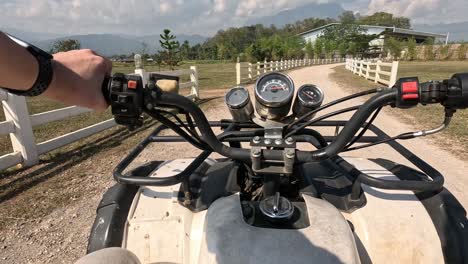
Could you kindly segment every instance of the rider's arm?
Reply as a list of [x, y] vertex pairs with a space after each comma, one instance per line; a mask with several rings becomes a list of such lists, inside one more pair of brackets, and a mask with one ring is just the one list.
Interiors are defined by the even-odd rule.
[[[53, 78], [49, 87], [42, 95], [69, 105], [78, 105], [98, 110], [103, 110], [107, 108], [107, 104], [104, 99], [101, 90], [101, 86], [105, 76], [110, 74], [112, 69], [112, 63], [108, 60], [98, 55], [90, 50], [78, 50], [54, 54], [52, 62], [53, 68]], [[18, 90], [27, 90], [32, 87], [38, 75], [39, 70], [37, 60], [25, 49], [11, 40], [4, 34], [0, 32], [0, 87], [5, 87]]]

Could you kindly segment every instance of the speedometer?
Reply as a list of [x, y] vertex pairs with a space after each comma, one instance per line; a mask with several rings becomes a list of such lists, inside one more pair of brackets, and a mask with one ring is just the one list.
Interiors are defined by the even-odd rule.
[[290, 77], [284, 74], [275, 72], [264, 75], [257, 80], [255, 88], [256, 106], [256, 111], [262, 118], [269, 119], [280, 119], [288, 114], [290, 109], [294, 93], [294, 84]]

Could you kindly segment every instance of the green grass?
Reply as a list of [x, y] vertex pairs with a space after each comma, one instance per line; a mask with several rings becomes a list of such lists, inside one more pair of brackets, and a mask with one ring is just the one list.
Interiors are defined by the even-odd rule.
[[[215, 89], [232, 87], [235, 83], [236, 74], [235, 73], [235, 63], [230, 62], [202, 61], [184, 61], [176, 69], [187, 69], [193, 65], [197, 66], [199, 75], [199, 82], [201, 93], [203, 97], [203, 89]], [[36, 142], [41, 142], [76, 130], [96, 123], [111, 118], [109, 110], [103, 113], [87, 113], [66, 119], [34, 127], [34, 134], [36, 138]], [[27, 101], [30, 114], [40, 113], [64, 107], [66, 105], [41, 97], [35, 98], [28, 98]], [[114, 63], [114, 67], [113, 72], [132, 73], [134, 70], [134, 63]], [[9, 136], [0, 136], [0, 155], [10, 153], [12, 149]], [[147, 71], [166, 71], [170, 68], [163, 66], [163, 68], [153, 64], [144, 66]], [[0, 111], [0, 121], [5, 120], [3, 111]], [[185, 82], [189, 81], [189, 77], [185, 76], [180, 82]]]
[[[400, 62], [398, 73], [398, 78], [403, 77], [410, 77], [417, 76], [421, 82], [432, 80], [438, 80], [450, 78], [454, 73], [461, 72], [468, 72], [468, 61], [435, 61], [419, 62]], [[419, 106], [407, 110], [393, 109], [394, 114], [402, 118], [406, 122], [422, 128], [431, 128], [439, 125], [443, 119], [443, 107], [439, 105]], [[456, 113], [449, 128], [441, 134], [451, 141], [449, 143], [458, 145], [462, 148], [464, 152], [468, 151], [468, 110], [463, 110]], [[336, 81], [355, 92], [360, 90], [369, 89], [378, 86], [382, 86], [366, 80], [363, 78], [353, 74], [345, 69], [343, 65], [335, 68], [335, 72], [330, 76]]]
[[[215, 89], [232, 87], [236, 81], [236, 76], [235, 63], [230, 62], [214, 63], [216, 61], [185, 61], [175, 68], [178, 69], [187, 69], [191, 66], [197, 66], [200, 89]], [[130, 73], [134, 72], [134, 65], [130, 63], [127, 64], [123, 63], [115, 63], [113, 72]], [[166, 66], [160, 67], [154, 64], [145, 65], [145, 71], [166, 71], [170, 69]], [[180, 82], [185, 82], [189, 81], [188, 76], [183, 77]]]

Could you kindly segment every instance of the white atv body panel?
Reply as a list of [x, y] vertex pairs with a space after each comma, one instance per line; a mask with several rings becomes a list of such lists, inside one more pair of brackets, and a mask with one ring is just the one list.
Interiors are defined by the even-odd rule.
[[[326, 201], [304, 195], [310, 222], [310, 227], [297, 230], [283, 230], [253, 227], [243, 221], [238, 194], [216, 200], [207, 210], [195, 214], [178, 203], [177, 195], [181, 185], [164, 187], [141, 187], [137, 193], [130, 209], [125, 230], [123, 246], [137, 255], [142, 263], [181, 263], [185, 264], [228, 263], [365, 263], [370, 260], [374, 263], [444, 263], [440, 241], [434, 226], [424, 207], [412, 192], [379, 190], [363, 186], [368, 203], [363, 207], [353, 212], [340, 214], [338, 210]], [[398, 180], [391, 172], [366, 159], [347, 158], [348, 162], [372, 176]], [[166, 177], [180, 173], [193, 159], [180, 159], [163, 163], [150, 177]], [[354, 236], [343, 216], [353, 224], [355, 229]]]

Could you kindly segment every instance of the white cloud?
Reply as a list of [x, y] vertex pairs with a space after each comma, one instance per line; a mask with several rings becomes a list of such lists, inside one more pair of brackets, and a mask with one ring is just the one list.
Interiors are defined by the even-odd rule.
[[440, 23], [446, 23], [467, 21], [466, 11], [468, 10], [468, 1], [464, 0], [385, 0], [370, 0], [368, 6], [364, 10], [361, 8], [361, 12], [365, 14], [370, 14], [381, 11], [388, 12], [398, 16], [410, 17], [413, 23], [425, 23], [429, 24]]
[[[3, 13], [0, 17], [0, 26], [15, 28], [26, 31], [73, 34], [96, 33], [156, 34], [163, 28], [169, 28], [178, 33], [194, 33], [209, 35], [221, 28], [243, 25], [246, 21], [254, 16], [272, 15], [284, 9], [295, 8], [307, 3], [319, 3], [332, 2], [337, 0], [189, 0], [0, 0], [0, 9]], [[466, 21], [466, 10], [468, 10], [468, 0], [462, 0], [388, 0], [344, 0], [340, 1], [345, 7], [364, 14], [380, 11], [411, 17], [414, 22], [427, 23]]]

